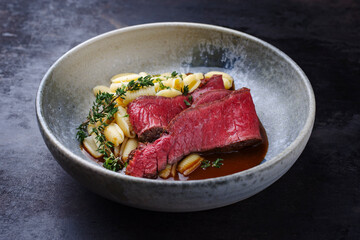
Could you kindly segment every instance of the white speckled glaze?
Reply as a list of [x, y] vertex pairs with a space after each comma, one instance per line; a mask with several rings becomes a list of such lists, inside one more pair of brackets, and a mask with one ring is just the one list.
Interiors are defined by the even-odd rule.
[[[229, 29], [210, 25], [190, 23], [154, 23], [124, 28], [100, 35], [81, 44], [63, 55], [48, 71], [42, 80], [37, 94], [36, 109], [40, 130], [48, 147], [55, 158], [68, 173], [92, 191], [114, 201], [131, 206], [150, 210], [179, 212], [211, 209], [231, 204], [256, 194], [280, 178], [295, 162], [303, 150], [311, 133], [315, 116], [315, 99], [311, 85], [302, 70], [286, 55], [279, 50], [265, 42], [249, 35]], [[140, 72], [157, 73], [173, 71], [188, 72], [219, 70], [226, 72], [234, 77], [236, 88], [247, 87], [251, 89], [257, 112], [267, 132], [269, 140], [269, 150], [263, 163], [246, 171], [222, 177], [204, 180], [181, 182], [145, 179], [122, 175], [105, 169], [83, 155], [75, 138], [76, 128], [84, 119], [94, 99], [91, 89], [98, 84], [108, 85], [110, 76], [123, 72]]]

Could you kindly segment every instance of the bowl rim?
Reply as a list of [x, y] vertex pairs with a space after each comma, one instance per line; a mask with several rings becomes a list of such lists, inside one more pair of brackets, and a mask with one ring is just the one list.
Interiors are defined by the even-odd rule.
[[[65, 157], [75, 161], [85, 169], [91, 170], [97, 174], [101, 174], [111, 178], [116, 178], [125, 181], [135, 182], [145, 184], [155, 184], [160, 186], [165, 185], [173, 186], [182, 185], [200, 185], [212, 182], [222, 182], [237, 178], [242, 178], [253, 174], [260, 171], [263, 171], [278, 163], [292, 152], [298, 145], [309, 137], [308, 133], [312, 131], [315, 118], [315, 112], [316, 106], [314, 93], [310, 82], [305, 74], [299, 66], [288, 56], [280, 50], [272, 45], [258, 38], [242, 32], [228, 28], [214, 25], [200, 23], [186, 22], [161, 22], [157, 23], [150, 23], [131, 26], [113, 30], [96, 36], [85, 41], [74, 47], [61, 56], [48, 70], [40, 82], [35, 101], [36, 113], [39, 126], [43, 134]], [[309, 105], [308, 116], [303, 127], [294, 141], [281, 152], [272, 158], [261, 164], [246, 170], [225, 176], [200, 180], [172, 181], [158, 179], [157, 180], [130, 176], [111, 171], [85, 160], [86, 156], [83, 158], [79, 157], [63, 145], [55, 136], [50, 129], [43, 116], [41, 107], [42, 105], [42, 98], [45, 84], [52, 74], [55, 68], [65, 59], [77, 51], [93, 43], [112, 36], [138, 30], [165, 27], [178, 27], [182, 27], [206, 29], [230, 34], [251, 40], [273, 51], [289, 63], [300, 76], [305, 85], [307, 94], [309, 99]]]

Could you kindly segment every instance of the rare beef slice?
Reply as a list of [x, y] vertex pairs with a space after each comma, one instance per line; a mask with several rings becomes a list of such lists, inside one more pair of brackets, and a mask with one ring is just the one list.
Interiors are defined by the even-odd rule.
[[128, 175], [151, 178], [156, 176], [158, 172], [164, 169], [166, 165], [175, 163], [190, 153], [197, 152], [226, 152], [240, 149], [244, 147], [254, 145], [262, 142], [262, 138], [260, 132], [260, 123], [256, 113], [254, 104], [248, 88], [242, 88], [242, 89], [234, 91], [221, 99], [186, 109], [174, 117], [166, 128], [167, 133], [162, 135], [160, 138], [153, 142], [134, 150], [129, 158], [129, 163], [126, 172]]
[[[141, 142], [151, 142], [160, 137], [171, 120], [179, 113], [188, 107], [188, 104], [201, 99], [203, 94], [210, 90], [219, 89], [225, 89], [221, 75], [215, 75], [211, 78], [202, 80], [202, 86], [196, 90], [189, 96], [179, 96], [171, 98], [152, 96], [144, 96], [138, 98], [129, 104], [127, 112], [128, 112], [130, 121], [133, 127]], [[207, 98], [207, 102], [211, 100], [211, 98]], [[206, 99], [201, 102], [204, 103]]]

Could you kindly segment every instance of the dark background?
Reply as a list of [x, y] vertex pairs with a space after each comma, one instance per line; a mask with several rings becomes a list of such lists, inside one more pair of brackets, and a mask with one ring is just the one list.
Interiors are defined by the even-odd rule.
[[[24, 0], [10, 1], [0, 0], [0, 188], [0, 239], [101, 239], [106, 238], [129, 239], [303, 239], [360, 239], [360, 106], [360, 2], [353, 0], [335, 1], [313, 0], [271, 1], [199, 1], [195, 0], [177, 1], [74, 1], [28, 1]], [[164, 21], [183, 21], [213, 24], [240, 30], [269, 42], [290, 56], [306, 73], [314, 89], [317, 105], [316, 120], [313, 133], [305, 150], [293, 167], [279, 181], [260, 193], [244, 201], [215, 210], [191, 213], [160, 213], [129, 208], [104, 199], [90, 192], [76, 182], [57, 164], [43, 142], [36, 122], [34, 102], [40, 80], [54, 61], [71, 48], [84, 41], [101, 33], [131, 25]]]

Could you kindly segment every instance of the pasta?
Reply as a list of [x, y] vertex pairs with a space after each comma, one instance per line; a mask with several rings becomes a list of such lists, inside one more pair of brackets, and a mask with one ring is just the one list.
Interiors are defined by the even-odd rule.
[[119, 76], [115, 78], [115, 76], [110, 80], [112, 81], [110, 82], [115, 83], [130, 82], [132, 80], [136, 80], [140, 77], [142, 76], [139, 74], [127, 74], [125, 75]]
[[126, 145], [128, 140], [130, 139], [126, 137], [125, 138], [122, 144], [121, 145], [120, 149], [119, 150], [119, 156], [123, 156], [124, 149]]
[[177, 163], [174, 163], [171, 168], [171, 177], [175, 177], [177, 172]]
[[163, 168], [163, 170], [159, 172], [159, 177], [164, 178], [162, 179], [166, 179], [169, 178], [171, 173], [172, 165], [168, 164], [167, 164], [165, 168], [164, 170]]
[[148, 76], [146, 75], [150, 75], [148, 73], [144, 72], [140, 72], [139, 75], [143, 77]]
[[93, 92], [95, 96], [99, 93], [102, 92], [112, 93], [109, 87], [101, 85], [99, 85], [93, 88]]
[[138, 147], [138, 141], [136, 139], [132, 138], [131, 139], [127, 139], [129, 140], [125, 143], [127, 144], [124, 144], [123, 143], [124, 147], [122, 154], [122, 158], [126, 161], [131, 151]]
[[110, 80], [111, 80], [111, 81], [116, 79], [117, 78], [122, 77], [128, 75], [137, 74], [135, 73], [121, 73], [119, 74], [114, 75]]
[[115, 157], [119, 157], [120, 155], [120, 150], [124, 143], [126, 139], [126, 137], [124, 141], [122, 144], [115, 147], [114, 148], [114, 153]]
[[190, 154], [180, 162], [179, 163], [177, 167], [177, 170], [185, 176], [187, 176], [191, 173], [198, 167], [202, 164], [200, 163], [205, 159], [200, 156], [201, 155], [195, 154]]
[[183, 81], [185, 86], [188, 86], [189, 90], [189, 94], [190, 93], [197, 89], [201, 83], [201, 79], [205, 78], [203, 77], [205, 76], [201, 73], [196, 73], [185, 77]]
[[88, 124], [87, 129], [87, 131], [89, 135], [94, 134], [93, 132], [93, 128], [98, 127], [100, 124], [100, 122], [95, 123], [97, 124]]
[[224, 85], [225, 89], [229, 89], [232, 88], [233, 84], [233, 81], [229, 79], [225, 78], [223, 78]]
[[150, 87], [142, 88], [136, 91], [130, 91], [126, 93], [125, 98], [123, 101], [124, 105], [126, 106], [132, 101], [136, 99], [137, 97], [142, 96], [152, 96], [156, 95], [155, 88], [153, 85], [152, 87]]
[[182, 93], [182, 92], [179, 91], [174, 89], [163, 89], [165, 90], [161, 90], [155, 94], [158, 96], [167, 97], [175, 97], [183, 94]]
[[229, 74], [222, 72], [216, 71], [212, 71], [210, 72], [209, 72], [205, 74], [205, 78], [210, 78], [214, 75], [222, 75], [223, 81], [224, 81], [224, 85], [226, 89], [230, 89], [233, 85], [233, 79]]
[[179, 78], [171, 78], [165, 81], [163, 81], [163, 85], [177, 90], [181, 90], [182, 89], [184, 84], [182, 80]]
[[124, 140], [124, 134], [120, 127], [115, 123], [110, 123], [104, 130], [104, 134], [107, 140], [111, 142], [112, 142], [115, 147], [121, 144]]
[[95, 158], [99, 158], [103, 156], [103, 154], [102, 154], [97, 151], [98, 147], [98, 145], [96, 143], [95, 135], [90, 135], [84, 139], [83, 144], [84, 148], [86, 149], [89, 154]]
[[127, 86], [128, 83], [126, 82], [121, 82], [119, 83], [112, 83], [110, 86], [110, 91], [114, 93], [115, 93], [115, 92], [118, 88], [122, 88], [123, 86]]
[[134, 138], [135, 137], [135, 133], [134, 132], [125, 108], [120, 106], [119, 105], [117, 113], [115, 113], [115, 120], [117, 124], [121, 129], [126, 137], [130, 138]]

